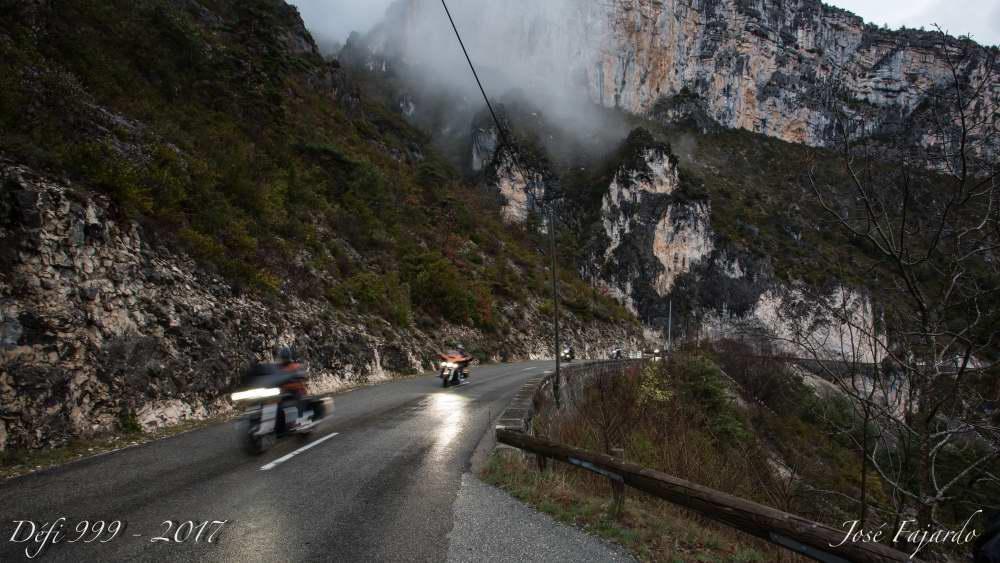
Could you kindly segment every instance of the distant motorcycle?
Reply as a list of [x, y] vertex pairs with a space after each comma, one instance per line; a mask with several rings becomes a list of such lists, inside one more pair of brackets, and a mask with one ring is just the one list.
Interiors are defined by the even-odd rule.
[[244, 447], [250, 454], [262, 454], [272, 447], [279, 439], [291, 435], [308, 436], [322, 420], [332, 412], [334, 399], [327, 397], [311, 397], [299, 398], [287, 385], [296, 376], [283, 373], [271, 364], [255, 367], [248, 376], [246, 388], [231, 395], [231, 400], [237, 405], [245, 408], [238, 425]]
[[560, 359], [564, 362], [572, 362], [575, 358], [575, 351], [571, 347], [567, 347], [562, 351]]
[[471, 362], [472, 358], [456, 352], [451, 352], [444, 354], [439, 354], [440, 362], [438, 375], [442, 380], [442, 385], [445, 389], [451, 385], [460, 385], [463, 379], [468, 378], [469, 369], [467, 365]]

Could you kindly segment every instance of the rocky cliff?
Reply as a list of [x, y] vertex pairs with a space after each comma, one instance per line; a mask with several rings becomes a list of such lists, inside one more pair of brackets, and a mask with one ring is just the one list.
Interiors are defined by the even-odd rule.
[[636, 129], [625, 142], [620, 161], [602, 199], [597, 233], [591, 240], [591, 254], [580, 270], [640, 317], [658, 340], [664, 340], [670, 323], [676, 339], [722, 338], [756, 336], [773, 340], [772, 348], [794, 354], [805, 353], [792, 342], [809, 342], [808, 354], [830, 359], [859, 358], [869, 362], [876, 359], [871, 347], [859, 346], [856, 327], [868, 327], [874, 333], [874, 312], [862, 288], [845, 288], [832, 279], [819, 286], [812, 287], [777, 276], [770, 258], [757, 253], [744, 251], [720, 235], [713, 226], [712, 202], [697, 180], [681, 173], [680, 163], [669, 145], [656, 139], [643, 129]]
[[709, 221], [710, 213], [708, 200], [690, 201], [680, 197], [681, 184], [677, 162], [666, 145], [656, 142], [642, 129], [634, 131], [626, 143], [632, 152], [618, 168], [602, 201], [601, 214], [603, 233], [595, 263], [609, 284], [609, 289], [636, 312], [638, 303], [669, 295], [678, 276], [689, 271], [711, 253], [713, 245]]
[[[961, 64], [955, 71], [961, 78], [983, 76], [988, 61], [977, 59], [957, 62], [958, 41], [941, 34], [911, 30], [893, 32], [866, 25], [861, 18], [814, 0], [779, 1], [763, 0], [620, 0], [608, 3], [605, 17], [612, 23], [603, 40], [600, 57], [591, 76], [594, 100], [636, 113], [649, 113], [658, 103], [686, 93], [701, 98], [709, 116], [725, 127], [741, 128], [793, 142], [822, 146], [828, 141], [834, 112], [856, 114], [868, 106], [879, 116], [870, 127], [878, 129], [878, 120], [910, 115], [939, 88], [953, 80], [951, 64]], [[978, 103], [990, 103], [984, 94]]]

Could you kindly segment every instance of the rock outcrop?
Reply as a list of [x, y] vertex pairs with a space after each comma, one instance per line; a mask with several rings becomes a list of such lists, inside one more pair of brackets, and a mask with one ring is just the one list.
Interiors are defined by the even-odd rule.
[[680, 195], [681, 185], [677, 163], [668, 146], [655, 142], [649, 134], [640, 129], [632, 133], [626, 144], [629, 153], [617, 170], [602, 201], [601, 218], [603, 230], [594, 259], [609, 292], [623, 302], [632, 311], [638, 314], [644, 303], [668, 296], [678, 276], [689, 271], [712, 251], [713, 243], [709, 222], [710, 210], [706, 199], [692, 201]]
[[870, 344], [866, 346], [861, 335], [876, 333], [872, 304], [862, 292], [835, 285], [824, 289], [778, 281], [767, 260], [736, 251], [713, 231], [711, 204], [692, 179], [682, 177], [671, 148], [640, 129], [631, 134], [601, 205], [599, 234], [592, 242], [591, 260], [580, 273], [596, 281], [609, 294], [621, 301], [656, 334], [653, 339], [665, 339], [668, 324], [673, 323], [673, 338], [688, 339], [758, 336], [772, 341], [772, 348], [790, 354], [841, 360], [876, 361], [877, 355]]
[[[981, 81], [988, 63], [977, 56], [959, 58], [962, 41], [937, 32], [880, 30], [850, 13], [812, 0], [616, 0], [514, 4], [504, 6], [515, 16], [499, 15], [495, 6], [472, 2], [455, 11], [461, 29], [489, 29], [481, 33], [467, 33], [467, 43], [494, 97], [516, 96], [539, 111], [512, 119], [520, 128], [548, 141], [564, 127], [567, 107], [580, 112], [578, 121], [595, 121], [578, 98], [664, 123], [681, 123], [702, 133], [735, 127], [811, 147], [828, 145], [834, 137], [835, 118], [865, 116], [868, 134], [900, 127], [918, 144], [931, 142], [919, 125], [920, 113], [929, 111], [929, 100], [955, 79], [952, 70], [965, 82]], [[654, 142], [649, 135], [632, 136], [625, 144], [634, 146], [607, 183], [582, 273], [617, 298], [654, 330], [665, 330], [673, 300], [677, 334], [724, 336], [749, 323], [787, 337], [787, 320], [776, 315], [802, 297], [778, 281], [768, 258], [735, 250], [712, 231], [712, 202], [691, 178], [684, 180], [669, 147]], [[453, 90], [455, 66], [465, 62], [449, 40], [424, 40], [440, 8], [429, 0], [399, 0], [383, 24], [366, 39], [372, 55], [393, 61], [401, 76], [426, 75], [436, 80], [409, 79], [426, 99], [436, 83], [441, 90]], [[462, 156], [474, 172], [485, 172], [486, 184], [500, 193], [509, 222], [523, 222], [528, 217], [531, 185], [552, 185], [553, 166], [520, 167], [508, 154], [497, 155], [497, 131], [479, 115], [472, 118], [470, 151]], [[973, 113], [991, 112], [995, 84], [969, 105]], [[851, 294], [859, 314], [870, 319], [865, 296]], [[824, 290], [834, 302], [842, 287]], [[469, 85], [466, 103], [480, 94]], [[572, 160], [553, 157], [564, 169]], [[593, 209], [580, 214], [590, 220]], [[546, 123], [533, 122], [540, 113]]]

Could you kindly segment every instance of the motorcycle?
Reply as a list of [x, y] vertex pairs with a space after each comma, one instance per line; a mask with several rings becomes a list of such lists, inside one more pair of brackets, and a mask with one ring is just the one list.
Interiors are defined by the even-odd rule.
[[653, 352], [650, 357], [651, 361], [655, 362], [662, 361], [666, 355], [666, 351], [662, 349], [657, 348]]
[[281, 386], [287, 382], [288, 376], [271, 369], [269, 373], [250, 378], [248, 387], [244, 390], [233, 393], [230, 397], [234, 404], [245, 408], [237, 425], [239, 429], [244, 448], [248, 453], [260, 455], [275, 445], [278, 439], [293, 435], [297, 435], [303, 438], [307, 437], [325, 417], [333, 411], [333, 399], [328, 397], [309, 397], [299, 400], [294, 393]]
[[451, 354], [439, 354], [440, 362], [438, 375], [442, 380], [442, 385], [445, 389], [451, 385], [460, 385], [464, 379], [468, 379], [468, 364], [471, 358], [460, 354], [449, 353]]
[[572, 362], [575, 358], [575, 353], [572, 348], [567, 347], [562, 351], [560, 359], [564, 362]]

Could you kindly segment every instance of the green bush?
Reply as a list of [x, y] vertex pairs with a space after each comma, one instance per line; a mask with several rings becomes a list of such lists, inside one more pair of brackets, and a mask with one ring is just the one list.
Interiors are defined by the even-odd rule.
[[453, 263], [435, 250], [405, 257], [402, 271], [413, 292], [414, 304], [430, 315], [446, 319], [454, 323], [462, 324], [470, 321], [480, 324], [492, 322], [492, 298], [487, 299], [490, 293], [479, 290], [466, 279], [467, 272], [463, 272]]
[[123, 409], [120, 413], [118, 423], [120, 430], [126, 434], [140, 434], [143, 430], [135, 412], [129, 409]]
[[733, 443], [743, 443], [752, 438], [746, 424], [731, 398], [726, 379], [719, 368], [708, 357], [697, 354], [680, 354], [673, 360], [670, 367], [673, 374], [678, 378], [680, 391], [685, 399], [699, 404], [707, 416], [707, 423], [711, 432], [721, 440]]
[[128, 215], [134, 217], [153, 210], [153, 199], [142, 170], [128, 159], [114, 150], [94, 141], [77, 147], [68, 156], [71, 163], [87, 177], [95, 187], [111, 195]]
[[400, 281], [398, 274], [392, 273], [381, 275], [370, 272], [363, 272], [353, 276], [331, 290], [328, 295], [335, 304], [342, 307], [350, 306], [353, 301], [362, 312], [378, 314], [397, 326], [408, 326], [412, 321], [412, 312], [410, 300], [410, 290], [408, 285]]

